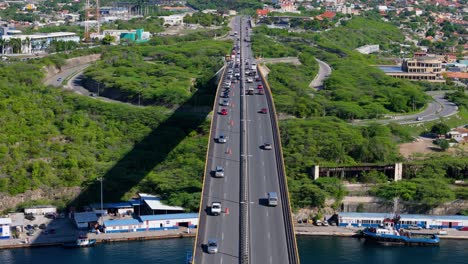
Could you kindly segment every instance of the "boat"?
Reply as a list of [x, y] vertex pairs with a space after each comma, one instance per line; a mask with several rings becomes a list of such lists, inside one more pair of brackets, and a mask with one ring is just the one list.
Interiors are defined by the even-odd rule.
[[398, 221], [395, 222], [393, 219], [387, 219], [389, 218], [383, 220], [383, 225], [376, 227], [368, 227], [362, 231], [362, 235], [366, 241], [380, 244], [389, 245], [397, 245], [424, 246], [439, 245], [440, 239], [436, 234], [429, 234], [413, 233], [409, 231], [401, 229], [394, 228], [396, 222], [398, 226]]
[[88, 237], [86, 236], [79, 236], [74, 242], [64, 243], [62, 246], [66, 248], [74, 248], [87, 247], [91, 247], [95, 245], [96, 241], [96, 239], [88, 239]]

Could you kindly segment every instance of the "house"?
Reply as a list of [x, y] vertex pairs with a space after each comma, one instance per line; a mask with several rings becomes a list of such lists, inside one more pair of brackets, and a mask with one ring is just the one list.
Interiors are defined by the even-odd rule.
[[448, 132], [447, 135], [448, 138], [456, 140], [459, 144], [460, 143], [468, 142], [468, 129], [466, 128], [455, 128]]
[[10, 228], [11, 222], [12, 222], [10, 218], [0, 218], [0, 239], [9, 239], [11, 236]]
[[173, 14], [175, 15], [163, 16], [158, 17], [164, 19], [164, 25], [174, 26], [179, 25], [184, 25], [183, 19], [185, 16], [185, 14]]
[[324, 12], [323, 14], [319, 15], [321, 17], [325, 19], [327, 19], [332, 20], [336, 15], [336, 13], [329, 11]]
[[259, 17], [264, 17], [268, 15], [269, 11], [268, 9], [258, 9], [257, 8], [256, 13]]

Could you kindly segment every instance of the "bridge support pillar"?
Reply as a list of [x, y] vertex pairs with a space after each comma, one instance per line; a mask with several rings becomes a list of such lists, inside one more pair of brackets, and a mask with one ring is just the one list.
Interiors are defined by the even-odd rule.
[[319, 167], [320, 166], [316, 165], [314, 166], [314, 170], [313, 174], [314, 180], [317, 180], [319, 177]]
[[397, 163], [395, 164], [394, 177], [394, 181], [398, 181], [402, 180], [403, 169], [402, 164], [402, 163]]

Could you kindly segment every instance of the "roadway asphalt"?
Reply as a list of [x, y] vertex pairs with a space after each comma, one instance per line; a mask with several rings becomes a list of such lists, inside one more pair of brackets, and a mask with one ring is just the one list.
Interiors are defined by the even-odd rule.
[[[207, 160], [202, 201], [200, 213], [200, 220], [197, 239], [195, 247], [194, 263], [239, 263], [240, 249], [239, 243], [240, 239], [240, 174], [241, 170], [240, 135], [240, 102], [241, 98], [239, 81], [232, 85], [230, 96], [231, 106], [223, 107], [217, 102], [214, 113], [213, 122]], [[259, 95], [257, 87], [261, 82], [246, 83], [245, 72], [246, 67], [251, 65], [254, 61], [249, 43], [243, 41], [246, 32], [247, 18], [243, 18], [242, 24], [240, 24], [240, 17], [236, 17], [233, 22], [234, 31], [240, 32], [239, 41], [235, 40], [235, 44], [242, 45], [241, 76], [241, 81], [246, 87], [253, 86], [255, 90], [255, 95], [245, 95], [245, 110], [247, 148], [244, 154], [247, 156], [247, 175], [249, 202], [249, 241], [250, 263], [261, 263], [284, 264], [288, 263], [288, 240], [286, 234], [281, 199], [276, 207], [270, 207], [266, 205], [268, 192], [277, 192], [280, 200], [279, 176], [275, 148], [273, 137], [273, 130], [270, 115], [270, 110], [265, 95]], [[217, 217], [209, 215], [211, 202], [221, 202], [224, 212], [229, 207], [229, 214], [223, 213]], [[206, 250], [206, 244], [209, 239], [216, 239], [218, 243], [218, 254], [208, 254]], [[214, 178], [212, 173], [216, 166], [223, 166], [225, 170], [225, 178]], [[215, 139], [221, 133], [228, 137], [228, 142], [224, 144], [217, 143]], [[265, 150], [261, 147], [267, 142], [273, 145], [273, 150]], [[220, 108], [228, 108], [228, 115], [219, 115]], [[268, 108], [268, 114], [259, 113], [262, 108]], [[225, 89], [220, 88], [216, 97], [221, 101], [220, 93]]]
[[[231, 85], [230, 96], [230, 105], [227, 107], [221, 106], [223, 88], [222, 87], [225, 77], [223, 76], [220, 89], [218, 89], [213, 115], [212, 127], [207, 160], [204, 184], [204, 191], [201, 204], [199, 230], [195, 247], [194, 263], [239, 263], [239, 193], [240, 183], [239, 181], [240, 169], [240, 86], [239, 82]], [[206, 254], [206, 244], [209, 239], [216, 239], [218, 242], [218, 254]], [[217, 216], [210, 215], [210, 206], [212, 202], [221, 202], [223, 214]], [[215, 178], [212, 173], [217, 166], [223, 166], [225, 171], [225, 178]], [[225, 144], [216, 142], [216, 139], [221, 133], [229, 138]], [[238, 16], [232, 24], [238, 29], [240, 19]], [[222, 108], [228, 109], [228, 115], [219, 115]], [[227, 68], [235, 70], [232, 66]], [[227, 208], [229, 213], [225, 212]]]
[[[276, 192], [280, 198], [280, 193], [277, 167], [275, 153], [275, 148], [280, 146], [274, 146], [272, 125], [270, 117], [271, 110], [268, 106], [266, 96], [255, 93], [255, 95], [246, 95], [247, 129], [248, 173], [249, 193], [250, 207], [249, 205], [250, 233], [250, 263], [263, 263], [268, 264], [279, 263], [288, 263], [288, 251], [282, 204], [279, 202], [277, 207], [271, 207], [267, 206], [267, 192]], [[242, 42], [244, 59], [253, 62], [254, 60], [250, 47], [245, 46], [249, 43]], [[271, 150], [265, 150], [261, 147], [266, 143], [270, 143], [274, 148]], [[258, 91], [257, 86], [261, 83], [265, 88], [265, 84], [261, 82], [255, 82], [246, 86], [253, 85], [255, 90]], [[268, 114], [260, 113], [261, 108], [268, 108]], [[244, 25], [248, 22], [246, 19]]]
[[308, 87], [320, 89], [323, 85], [323, 81], [330, 75], [332, 71], [330, 66], [326, 63], [325, 62], [318, 59], [316, 59], [319, 65], [319, 71], [313, 80]]

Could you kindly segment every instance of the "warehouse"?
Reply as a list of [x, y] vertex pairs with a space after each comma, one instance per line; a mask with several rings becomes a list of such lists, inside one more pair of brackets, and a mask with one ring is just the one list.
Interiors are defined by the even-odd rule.
[[[418, 226], [422, 228], [453, 228], [460, 229], [464, 227], [468, 227], [468, 216], [454, 215], [430, 215], [408, 214], [400, 214], [400, 223], [402, 228], [407, 228], [410, 226]], [[339, 226], [369, 227], [376, 227], [382, 223], [385, 218], [393, 218], [392, 214], [378, 213], [365, 213], [343, 212], [339, 214]]]
[[104, 221], [105, 231], [107, 233], [115, 233], [130, 232], [145, 231], [145, 228], [143, 228], [142, 222], [136, 219], [120, 219], [116, 220], [110, 220]]
[[170, 214], [152, 215], [148, 215], [140, 216], [140, 219], [143, 223], [146, 230], [160, 230], [177, 229], [180, 227], [196, 228], [198, 225], [198, 213], [181, 213], [179, 214]]

